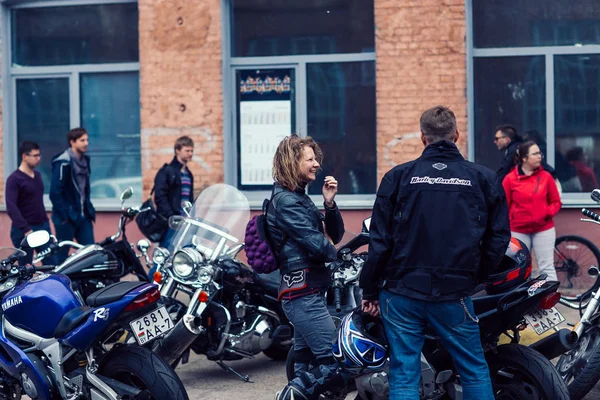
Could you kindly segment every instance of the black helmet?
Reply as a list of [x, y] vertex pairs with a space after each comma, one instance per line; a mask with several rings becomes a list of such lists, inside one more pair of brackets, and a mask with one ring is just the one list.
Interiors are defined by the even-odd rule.
[[489, 294], [495, 294], [507, 291], [528, 280], [531, 275], [532, 266], [531, 263], [531, 255], [526, 245], [521, 241], [515, 237], [511, 237], [508, 247], [502, 260], [497, 268], [495, 273], [491, 274], [484, 283], [484, 287]]

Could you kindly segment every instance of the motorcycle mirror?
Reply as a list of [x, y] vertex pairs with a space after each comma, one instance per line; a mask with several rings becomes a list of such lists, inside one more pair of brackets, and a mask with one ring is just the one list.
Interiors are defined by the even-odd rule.
[[369, 231], [371, 219], [371, 217], [364, 219], [363, 224], [362, 231], [368, 233]]
[[120, 198], [121, 202], [122, 202], [132, 197], [133, 193], [133, 188], [130, 186], [122, 192]]
[[150, 243], [148, 240], [144, 239], [140, 239], [137, 243], [137, 249], [143, 253], [146, 254], [150, 247]]
[[588, 270], [588, 275], [595, 277], [599, 275], [600, 274], [600, 270], [595, 266], [591, 266]]
[[185, 217], [181, 216], [174, 215], [174, 216], [169, 217], [168, 224], [171, 229], [175, 230], [179, 229], [185, 220]]
[[50, 234], [44, 230], [39, 230], [41, 231], [36, 231], [29, 234], [25, 237], [21, 243], [21, 248], [29, 248], [33, 249], [38, 248], [47, 244], [50, 242]]
[[590, 195], [592, 199], [593, 200], [598, 203], [600, 203], [600, 189], [594, 189], [591, 193], [591, 195]]

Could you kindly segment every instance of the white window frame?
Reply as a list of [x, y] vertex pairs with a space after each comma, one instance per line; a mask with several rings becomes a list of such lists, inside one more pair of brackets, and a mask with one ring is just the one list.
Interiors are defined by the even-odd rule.
[[[222, 56], [223, 95], [224, 175], [224, 183], [237, 187], [237, 176], [238, 160], [236, 122], [237, 114], [235, 71], [239, 69], [266, 68], [287, 68], [293, 65], [296, 69], [295, 85], [296, 117], [296, 131], [301, 136], [305, 136], [307, 132], [307, 97], [306, 65], [312, 63], [328, 63], [372, 61], [376, 62], [376, 52], [279, 56], [251, 57], [231, 57], [231, 0], [221, 0], [222, 32]], [[375, 193], [370, 194], [338, 194], [335, 199], [339, 208], [348, 210], [353, 209], [367, 209], [372, 208], [375, 200]], [[260, 209], [264, 199], [270, 197], [271, 192], [266, 190], [242, 191], [248, 199], [252, 209]], [[317, 206], [322, 207], [323, 200], [321, 195], [310, 195]], [[375, 140], [377, 140], [377, 128], [375, 130]]]
[[[600, 55], [600, 45], [568, 46], [507, 47], [503, 48], [474, 48], [473, 0], [466, 0], [466, 23], [467, 83], [468, 119], [468, 156], [470, 161], [475, 161], [475, 146], [474, 117], [475, 113], [474, 94], [474, 59], [482, 57], [488, 58], [493, 57], [536, 56], [545, 56], [545, 72], [546, 82], [545, 86], [546, 106], [546, 128], [547, 162], [551, 165], [555, 165], [555, 97], [554, 88], [555, 84], [554, 69], [554, 56], [561, 55], [576, 55], [595, 54]], [[590, 199], [589, 193], [562, 193], [563, 208], [576, 208], [585, 206], [598, 205]]]
[[[15, 0], [2, 0], [1, 4], [0, 17], [2, 44], [2, 76], [9, 79], [3, 79], [2, 90], [2, 105], [4, 118], [2, 119], [4, 160], [3, 165], [5, 178], [18, 167], [19, 162], [16, 150], [18, 145], [16, 118], [16, 80], [26, 78], [40, 79], [61, 77], [59, 78], [69, 78], [70, 128], [81, 126], [80, 75], [84, 73], [139, 72], [140, 68], [139, 62], [42, 66], [13, 67], [12, 62], [11, 11], [15, 9], [28, 8], [81, 6], [86, 5], [136, 3], [137, 0], [42, 0], [23, 3]], [[94, 199], [93, 204], [97, 211], [120, 211], [120, 199], [114, 199]], [[47, 211], [51, 210], [52, 206], [48, 195], [44, 195], [44, 204]], [[6, 210], [3, 202], [0, 206], [0, 210]], [[141, 192], [136, 195], [141, 200]]]

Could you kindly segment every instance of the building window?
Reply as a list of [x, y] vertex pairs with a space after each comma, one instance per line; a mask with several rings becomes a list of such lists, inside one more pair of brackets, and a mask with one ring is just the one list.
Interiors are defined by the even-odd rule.
[[472, 22], [472, 79], [470, 83], [473, 95], [468, 101], [474, 120], [471, 127], [475, 161], [495, 168], [499, 166], [502, 155], [493, 144], [494, 129], [496, 125], [507, 123], [515, 125], [521, 134], [539, 144], [549, 165], [555, 168], [563, 190], [563, 204], [581, 204], [589, 201], [589, 192], [598, 185], [600, 177], [600, 32], [600, 9], [595, 1], [587, 0], [576, 2], [565, 0], [546, 1], [542, 0], [525, 1], [511, 0], [469, 1], [468, 5]]
[[[309, 187], [309, 194], [320, 194], [324, 176], [333, 175], [339, 180], [339, 195], [374, 195], [377, 186], [374, 3], [368, 0], [319, 0], [310, 2], [230, 0], [229, 36], [230, 48], [229, 61], [235, 96], [228, 99], [234, 114], [231, 125], [233, 142], [227, 147], [238, 151], [231, 159], [235, 165], [227, 175], [230, 182], [247, 191], [265, 191], [272, 185], [271, 164], [276, 145], [282, 137], [294, 132], [302, 136], [312, 136], [322, 147], [325, 159], [317, 182]], [[267, 122], [257, 125], [258, 120]]]
[[[31, 140], [40, 143], [43, 159], [39, 169], [44, 181], [46, 192], [50, 190], [51, 158], [67, 148], [66, 133], [71, 127], [82, 126], [88, 130], [90, 142], [88, 154], [91, 158], [91, 195], [95, 202], [102, 204], [104, 198], [110, 206], [126, 187], [132, 186], [136, 195], [141, 195], [140, 124], [138, 30], [137, 2], [84, 5], [70, 5], [65, 1], [65, 5], [46, 7], [23, 4], [7, 10], [10, 16], [10, 62], [11, 88], [17, 103], [9, 106], [14, 109], [15, 118], [10, 124], [9, 131], [16, 132], [15, 136], [7, 136], [11, 148], [17, 149], [18, 143], [24, 140]], [[18, 156], [10, 156], [5, 163], [5, 168], [12, 171], [19, 162]]]

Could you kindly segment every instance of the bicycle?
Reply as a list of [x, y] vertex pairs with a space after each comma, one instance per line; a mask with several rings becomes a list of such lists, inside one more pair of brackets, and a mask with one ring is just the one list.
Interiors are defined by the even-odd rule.
[[583, 237], [574, 235], [566, 235], [557, 238], [555, 242], [554, 253], [554, 264], [560, 284], [559, 291], [563, 300], [569, 302], [579, 302], [587, 297], [592, 291], [596, 291], [600, 286], [600, 280], [597, 275], [593, 276], [586, 273], [590, 267], [600, 267], [600, 251], [597, 246], [587, 239]]

